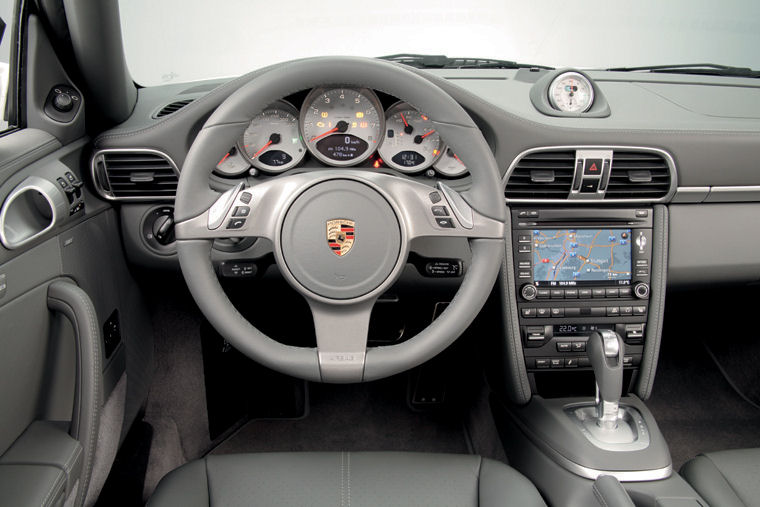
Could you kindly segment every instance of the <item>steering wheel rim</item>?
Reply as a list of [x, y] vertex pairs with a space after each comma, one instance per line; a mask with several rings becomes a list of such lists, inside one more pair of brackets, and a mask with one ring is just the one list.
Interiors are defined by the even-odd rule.
[[[222, 336], [241, 352], [272, 369], [307, 380], [327, 382], [360, 382], [386, 377], [411, 368], [435, 356], [454, 341], [474, 319], [487, 298], [500, 267], [503, 253], [505, 208], [495, 159], [479, 129], [456, 101], [430, 81], [398, 65], [373, 59], [346, 57], [325, 57], [288, 62], [256, 77], [227, 98], [208, 119], [191, 146], [181, 172], [175, 204], [177, 249], [183, 275], [201, 311]], [[342, 86], [377, 89], [398, 97], [427, 114], [454, 151], [468, 164], [472, 177], [472, 189], [460, 195], [443, 185], [440, 190], [455, 215], [458, 228], [444, 231], [436, 229], [434, 221], [421, 219], [432, 204], [426, 199], [432, 187], [395, 177], [353, 170], [323, 171], [281, 177], [244, 189], [253, 195], [254, 208], [247, 233], [272, 239], [277, 262], [290, 284], [308, 300], [315, 321], [318, 349], [286, 346], [261, 333], [236, 311], [221, 287], [210, 260], [211, 242], [225, 232], [211, 228], [210, 213], [227, 203], [227, 211], [244, 190], [237, 187], [221, 196], [209, 188], [208, 179], [220, 155], [226, 152], [256, 114], [281, 97], [327, 83], [338, 83]], [[399, 250], [392, 268], [379, 274], [370, 291], [345, 291], [344, 283], [330, 281], [305, 288], [307, 275], [319, 276], [310, 259], [297, 258], [306, 265], [306, 275], [296, 276], [285, 257], [300, 255], [296, 247], [283, 244], [288, 219], [296, 230], [289, 235], [297, 238], [315, 229], [309, 218], [295, 218], [294, 208], [306, 208], [305, 216], [317, 214], [316, 222], [331, 215], [320, 212], [325, 207], [337, 214], [340, 208], [323, 196], [332, 193], [358, 203], [349, 209], [361, 215], [364, 206], [382, 207], [385, 200], [399, 223]], [[468, 237], [472, 251], [472, 262], [448, 308], [426, 329], [401, 344], [370, 348], [365, 347], [369, 318], [375, 299], [397, 279], [406, 261], [410, 238], [429, 235]], [[368, 239], [391, 230], [381, 224], [392, 215], [377, 212], [377, 218], [366, 214], [361, 221]], [[376, 260], [368, 246], [355, 256], [354, 265]], [[324, 336], [337, 326], [346, 331], [344, 338]], [[307, 208], [313, 200], [318, 203], [314, 209]], [[361, 268], [354, 278], [362, 277]]]

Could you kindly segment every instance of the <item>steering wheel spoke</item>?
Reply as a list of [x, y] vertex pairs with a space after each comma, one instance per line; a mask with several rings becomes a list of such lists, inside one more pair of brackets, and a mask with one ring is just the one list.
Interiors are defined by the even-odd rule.
[[339, 383], [361, 382], [363, 377], [370, 317], [376, 297], [359, 303], [343, 305], [328, 304], [309, 299], [309, 303], [313, 318], [317, 341], [317, 348], [321, 377], [324, 382]]

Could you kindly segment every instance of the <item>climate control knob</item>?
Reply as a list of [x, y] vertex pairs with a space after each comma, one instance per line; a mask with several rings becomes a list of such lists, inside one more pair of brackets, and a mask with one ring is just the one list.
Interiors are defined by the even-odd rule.
[[640, 299], [646, 299], [649, 297], [650, 289], [648, 284], [642, 282], [635, 285], [634, 288], [634, 294]]
[[529, 301], [535, 299], [537, 295], [537, 290], [535, 286], [531, 284], [526, 284], [522, 286], [521, 295], [524, 299]]

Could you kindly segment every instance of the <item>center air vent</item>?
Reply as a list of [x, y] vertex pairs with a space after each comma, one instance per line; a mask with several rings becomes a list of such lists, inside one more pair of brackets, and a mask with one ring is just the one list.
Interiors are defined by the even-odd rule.
[[605, 199], [656, 199], [664, 197], [668, 194], [671, 186], [671, 173], [669, 165], [665, 158], [660, 153], [647, 151], [619, 150], [614, 150], [609, 182], [606, 190]]
[[505, 196], [510, 199], [566, 199], [570, 193], [574, 174], [576, 155], [575, 150], [548, 150], [530, 153], [522, 157], [513, 168], [506, 185]]
[[108, 199], [174, 200], [178, 181], [178, 172], [175, 165], [165, 154], [152, 150], [106, 150], [96, 153], [93, 157], [93, 172], [101, 194]]
[[157, 112], [154, 116], [154, 118], [159, 118], [170, 115], [192, 102], [195, 99], [186, 99], [184, 100], [176, 101], [166, 105]]

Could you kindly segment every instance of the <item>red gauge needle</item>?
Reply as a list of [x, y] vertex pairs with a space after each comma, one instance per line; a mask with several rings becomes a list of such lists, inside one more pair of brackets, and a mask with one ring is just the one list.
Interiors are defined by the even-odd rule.
[[400, 116], [405, 126], [407, 127], [409, 126], [407, 121], [404, 116], [402, 112], [400, 115]]
[[424, 134], [416, 136], [414, 139], [415, 144], [419, 144], [427, 137], [435, 132], [435, 129], [434, 129]]
[[455, 154], [453, 156], [460, 164], [464, 165], [464, 164], [459, 157]]
[[334, 132], [338, 131], [338, 127], [334, 127], [334, 128], [323, 133], [310, 139], [309, 142], [312, 142]]
[[336, 125], [336, 127], [310, 139], [309, 142], [312, 142], [334, 132], [338, 132], [345, 133], [348, 129], [348, 123], [341, 120]]
[[263, 147], [258, 150], [255, 154], [251, 156], [251, 158], [255, 158], [263, 151], [272, 144], [272, 141], [270, 139]]
[[408, 123], [406, 119], [403, 114], [404, 113], [400, 113], [401, 118], [405, 126], [404, 131], [407, 134], [411, 134], [414, 130], [412, 126], [408, 124]]

